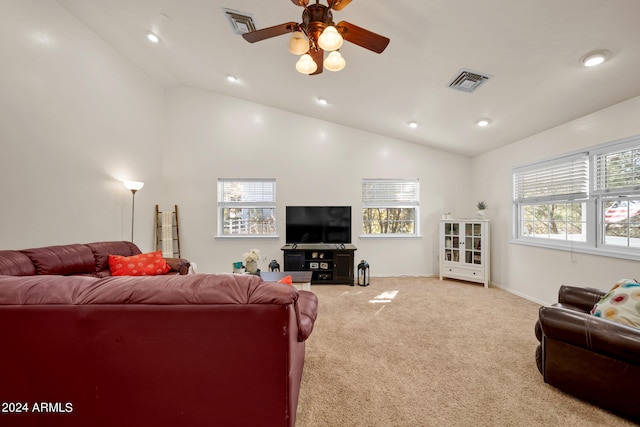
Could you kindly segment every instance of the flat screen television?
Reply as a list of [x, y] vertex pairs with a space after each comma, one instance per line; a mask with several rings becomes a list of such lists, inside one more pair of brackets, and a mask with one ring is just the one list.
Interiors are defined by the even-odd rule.
[[343, 243], [351, 243], [351, 206], [286, 206], [286, 244], [315, 243], [334, 243], [338, 244]]

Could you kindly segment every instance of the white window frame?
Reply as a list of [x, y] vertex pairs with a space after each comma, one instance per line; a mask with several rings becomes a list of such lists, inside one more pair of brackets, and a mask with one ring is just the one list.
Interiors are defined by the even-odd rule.
[[[276, 179], [219, 178], [217, 185], [218, 198], [217, 211], [218, 218], [217, 225], [217, 238], [241, 239], [246, 238], [278, 238], [277, 228], [276, 195]], [[224, 232], [228, 228], [225, 224], [225, 213], [226, 209], [270, 209], [273, 214], [272, 220], [264, 225], [269, 229], [257, 231], [252, 225], [252, 221], [238, 221], [238, 232]], [[239, 196], [239, 200], [232, 200], [233, 196]], [[239, 188], [240, 193], [236, 192]]]
[[[362, 217], [363, 223], [360, 238], [411, 238], [420, 237], [420, 184], [419, 179], [363, 179], [362, 184]], [[413, 221], [413, 233], [365, 233], [364, 212], [367, 209], [412, 209], [414, 214]]]
[[[629, 214], [632, 208], [632, 200], [640, 203], [640, 136], [631, 137], [603, 144], [580, 151], [537, 162], [515, 167], [512, 171], [512, 190], [513, 198], [511, 243], [522, 244], [627, 259], [640, 260], [640, 238], [632, 236], [631, 231], [640, 229], [640, 217], [637, 213]], [[523, 213], [527, 206], [538, 204], [566, 203], [584, 203], [582, 215], [586, 223], [585, 230], [587, 238], [582, 241], [544, 237], [528, 236], [524, 229]], [[569, 175], [560, 175], [560, 179], [554, 180], [553, 176], [545, 173], [568, 162], [586, 158], [588, 162], [587, 187], [582, 181], [579, 186], [553, 186]], [[622, 225], [618, 229], [628, 234], [626, 240], [613, 237], [606, 232], [608, 224], [605, 220], [607, 202], [610, 207], [613, 201], [624, 202], [627, 217], [620, 220]], [[628, 152], [632, 165], [620, 174], [624, 183], [631, 181], [634, 185], [616, 185], [616, 181], [611, 180], [611, 170], [623, 162], [616, 163], [615, 155]], [[544, 178], [551, 176], [550, 186]], [[638, 224], [629, 219], [636, 216]], [[613, 183], [608, 185], [605, 176]], [[581, 171], [580, 180], [586, 176]], [[543, 178], [536, 181], [538, 176]], [[604, 161], [610, 159], [609, 164]], [[561, 191], [554, 192], [554, 188]]]

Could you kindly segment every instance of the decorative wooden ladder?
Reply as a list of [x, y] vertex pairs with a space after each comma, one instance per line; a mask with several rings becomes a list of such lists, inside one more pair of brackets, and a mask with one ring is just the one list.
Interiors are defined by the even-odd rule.
[[178, 210], [177, 205], [174, 205], [174, 211], [159, 211], [159, 206], [155, 204], [155, 223], [156, 245], [156, 250], [162, 250], [163, 257], [168, 258], [181, 258], [179, 233]]

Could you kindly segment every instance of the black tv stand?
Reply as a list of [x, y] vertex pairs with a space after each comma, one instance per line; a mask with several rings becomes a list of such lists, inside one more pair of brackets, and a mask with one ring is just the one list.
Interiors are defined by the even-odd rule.
[[284, 271], [312, 271], [312, 284], [345, 284], [354, 285], [354, 254], [357, 249], [354, 245], [341, 243], [325, 244], [320, 243], [316, 244], [287, 244], [280, 249], [284, 252]]

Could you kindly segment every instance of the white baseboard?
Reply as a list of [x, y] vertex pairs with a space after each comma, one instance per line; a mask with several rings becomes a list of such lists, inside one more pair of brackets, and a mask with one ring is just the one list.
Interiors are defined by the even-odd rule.
[[491, 281], [490, 286], [491, 286], [495, 287], [515, 295], [533, 302], [543, 306], [549, 305], [548, 303], [531, 297], [525, 294], [515, 291], [512, 289], [505, 287], [502, 286]]

